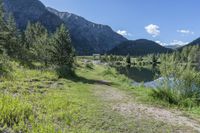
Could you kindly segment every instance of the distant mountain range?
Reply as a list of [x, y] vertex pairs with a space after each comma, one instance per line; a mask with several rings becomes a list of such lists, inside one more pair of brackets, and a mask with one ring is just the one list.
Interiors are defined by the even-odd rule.
[[[113, 31], [110, 27], [106, 25], [96, 24], [91, 22], [87, 20], [82, 17], [66, 12], [60, 12], [52, 8], [47, 8], [49, 11], [57, 15], [61, 19], [65, 22], [66, 26], [68, 27], [71, 34], [72, 39], [75, 45], [76, 49], [85, 53], [89, 52], [87, 53], [89, 54], [94, 53], [94, 50], [97, 53], [103, 53], [113, 48], [122, 42], [127, 40], [127, 39]], [[82, 49], [87, 45], [93, 49], [92, 51], [88, 51], [88, 49]]]
[[177, 49], [177, 48], [181, 49], [187, 46], [200, 45], [200, 38], [194, 41], [183, 47], [179, 48], [179, 45], [169, 46], [164, 47], [152, 41], [143, 39], [133, 41], [129, 41], [124, 37], [120, 35], [114, 31], [110, 27], [106, 25], [98, 24], [91, 22], [80, 16], [71, 13], [65, 12], [61, 12], [55, 9], [49, 7], [45, 7], [39, 0], [3, 0], [4, 4], [4, 8], [7, 13], [12, 13], [15, 18], [18, 28], [22, 30], [26, 28], [28, 22], [39, 22], [43, 25], [50, 31], [52, 32], [63, 23], [64, 23], [69, 30], [72, 40], [74, 46], [78, 55], [91, 55], [95, 53], [99, 53], [101, 54], [105, 53], [123, 55], [128, 55], [126, 54], [135, 55], [143, 55], [155, 53], [161, 53], [172, 52], [172, 49]]
[[167, 45], [164, 47], [169, 48], [174, 50], [179, 48], [183, 46], [181, 45], [177, 45], [179, 44], [175, 45]]
[[141, 56], [149, 54], [158, 53], [156, 54], [160, 53], [164, 53], [171, 52], [174, 50], [167, 48], [166, 48], [157, 43], [156, 42], [144, 39], [140, 39], [138, 40], [130, 41], [126, 41], [122, 43], [108, 52], [109, 54], [120, 55], [129, 55], [127, 54], [134, 56]]
[[197, 38], [197, 39], [184, 46], [178, 49], [180, 49], [180, 50], [186, 47], [191, 46], [198, 46], [196, 45], [200, 46], [200, 38]]
[[113, 31], [109, 26], [98, 24], [93, 23], [89, 21], [88, 21], [82, 17], [66, 12], [60, 12], [52, 8], [47, 8], [38, 0], [3, 0], [4, 2], [4, 7], [7, 12], [11, 12], [14, 16], [17, 23], [18, 28], [22, 29], [23, 30], [26, 26], [29, 21], [32, 22], [36, 22], [38, 21], [48, 29], [48, 30], [53, 31], [61, 24], [64, 23], [68, 27], [72, 40], [73, 43], [76, 50], [77, 54], [82, 55], [90, 55], [94, 53], [103, 53], [113, 48], [119, 44], [120, 43], [127, 40], [127, 39]]

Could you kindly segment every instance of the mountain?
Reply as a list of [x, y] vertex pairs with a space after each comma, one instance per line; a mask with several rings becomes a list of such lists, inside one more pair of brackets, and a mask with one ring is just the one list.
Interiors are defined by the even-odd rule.
[[121, 55], [126, 55], [130, 54], [132, 56], [141, 56], [149, 54], [164, 53], [171, 52], [174, 50], [167, 48], [166, 48], [153, 41], [148, 40], [144, 39], [138, 39], [140, 40], [130, 41], [126, 41], [122, 43], [108, 52], [108, 54]]
[[185, 47], [194, 46], [200, 46], [200, 38], [197, 38], [197, 39], [193, 41], [188, 44], [178, 48], [179, 51], [180, 49], [180, 51], [184, 49]]
[[109, 26], [105, 25], [97, 24], [89, 21], [84, 18], [71, 13], [65, 12], [60, 12], [52, 8], [49, 8], [48, 6], [47, 10], [57, 15], [61, 19], [65, 22], [66, 25], [69, 29], [73, 43], [75, 47], [79, 52], [79, 54], [86, 54], [99, 53], [103, 53], [115, 47], [122, 42], [127, 40], [127, 39], [113, 31]]
[[187, 45], [185, 46], [192, 46], [199, 45], [200, 47], [200, 38], [197, 38], [197, 39], [193, 41]]
[[22, 30], [25, 29], [28, 22], [39, 22], [43, 25], [50, 31], [55, 31], [55, 29], [63, 23], [68, 27], [72, 40], [72, 42], [76, 50], [77, 54], [82, 55], [90, 55], [94, 53], [103, 53], [113, 48], [119, 44], [120, 43], [127, 40], [127, 39], [113, 31], [109, 26], [98, 24], [93, 23], [77, 15], [65, 12], [60, 12], [52, 8], [47, 8], [38, 0], [3, 0], [4, 4], [4, 8], [7, 13], [12, 13], [15, 18], [18, 28]]
[[174, 50], [179, 48], [183, 46], [181, 45], [177, 45], [179, 44], [175, 45], [166, 45], [165, 47], [167, 48], [174, 49]]
[[12, 14], [15, 18], [15, 20], [19, 29], [25, 29], [29, 21], [32, 22], [38, 22], [38, 21], [48, 29], [48, 30], [53, 31], [60, 25], [64, 22], [58, 17], [54, 14], [48, 11], [44, 5], [38, 0], [3, 0], [4, 8], [7, 13], [12, 13]]

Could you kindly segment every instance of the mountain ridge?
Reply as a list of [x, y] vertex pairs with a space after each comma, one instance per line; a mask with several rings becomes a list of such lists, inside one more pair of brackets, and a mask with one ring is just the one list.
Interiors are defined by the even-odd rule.
[[[113, 32], [112, 28], [107, 25], [93, 23], [80, 16], [76, 15], [72, 13], [65, 12], [61, 12], [53, 8], [47, 7], [48, 11], [49, 11], [57, 15], [61, 19], [65, 22], [66, 26], [68, 26], [69, 30], [71, 34], [72, 40], [74, 40], [75, 47], [76, 47], [76, 43], [79, 43], [79, 45], [88, 45], [92, 47], [97, 53], [103, 53], [109, 50], [110, 50], [122, 42], [128, 40], [114, 31]], [[76, 36], [79, 36], [79, 38], [76, 38]], [[84, 49], [80, 50], [78, 51], [84, 51], [82, 50]], [[88, 53], [92, 54], [89, 52], [88, 52]]]
[[155, 53], [153, 54], [166, 53], [171, 52], [174, 50], [167, 48], [166, 48], [155, 42], [150, 40], [144, 39], [138, 39], [136, 40], [132, 40], [126, 41], [122, 43], [108, 52], [108, 54], [121, 55], [126, 55], [130, 54], [132, 56], [142, 56]]
[[187, 47], [194, 46], [200, 46], [200, 37], [187, 44], [183, 46], [178, 48], [179, 52], [180, 51]]
[[29, 22], [33, 23], [38, 22], [39, 22], [47, 28], [50, 32], [54, 32], [58, 26], [59, 27], [63, 22], [69, 30], [72, 41], [73, 44], [75, 48], [78, 55], [91, 55], [94, 53], [104, 53], [118, 45], [120, 43], [127, 40], [126, 38], [118, 34], [109, 27], [110, 26], [100, 24], [96, 24], [87, 20], [83, 17], [65, 12], [60, 12], [56, 10], [57, 9], [51, 10], [54, 8], [47, 8], [41, 1], [37, 0], [3, 0], [4, 6], [5, 11], [8, 13], [12, 13], [16, 21], [18, 29], [24, 30]]
[[24, 30], [26, 27], [28, 22], [34, 22], [32, 23], [39, 22], [43, 25], [49, 30], [51, 31], [55, 31], [57, 27], [61, 25], [63, 22], [60, 18], [48, 11], [41, 1], [37, 0], [27, 0], [29, 1], [23, 0], [3, 0], [3, 3], [4, 9], [6, 12], [7, 13], [12, 13], [12, 14], [14, 17], [18, 28]]

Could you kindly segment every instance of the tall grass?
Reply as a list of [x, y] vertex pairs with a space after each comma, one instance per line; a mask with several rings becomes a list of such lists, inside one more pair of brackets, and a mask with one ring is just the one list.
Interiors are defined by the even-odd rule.
[[102, 73], [102, 74], [105, 78], [106, 79], [107, 79], [115, 83], [117, 86], [118, 87], [123, 88], [121, 89], [130, 88], [128, 89], [132, 88], [132, 84], [131, 86], [132, 81], [133, 80], [131, 80], [126, 76], [118, 73], [116, 69], [111, 67], [106, 67]]
[[12, 75], [13, 67], [14, 63], [10, 61], [9, 57], [8, 57], [4, 55], [0, 55], [0, 77], [12, 77]]
[[195, 69], [192, 67], [191, 63], [187, 63], [183, 65], [177, 62], [171, 60], [170, 62], [169, 60], [162, 64], [161, 69], [162, 75], [165, 79], [165, 80], [162, 84], [162, 86], [158, 89], [153, 90], [153, 92], [151, 95], [155, 98], [165, 101], [171, 104], [174, 104], [179, 106], [188, 107], [190, 108], [195, 106], [199, 106], [200, 102], [200, 72], [199, 72]]
[[28, 120], [31, 118], [29, 117], [33, 117], [32, 112], [32, 108], [31, 104], [28, 103], [24, 101], [22, 101], [17, 98], [13, 98], [13, 96], [9, 95], [1, 95], [0, 98], [0, 124], [2, 128], [0, 130], [1, 132], [5, 132], [5, 131], [9, 130], [9, 128], [13, 129], [16, 132], [27, 132], [28, 126]]

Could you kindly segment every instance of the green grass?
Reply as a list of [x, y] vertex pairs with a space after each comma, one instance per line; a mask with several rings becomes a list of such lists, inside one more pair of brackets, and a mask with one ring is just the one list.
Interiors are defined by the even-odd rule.
[[112, 125], [112, 130], [118, 131], [117, 125], [122, 118], [119, 115], [114, 122], [114, 118], [109, 121], [106, 120], [116, 114], [107, 112], [105, 113], [106, 108], [103, 103], [98, 100], [93, 94], [92, 89], [96, 80], [93, 79], [103, 80], [105, 76], [99, 75], [105, 69], [102, 67], [95, 67], [94, 70], [90, 67], [82, 65], [76, 69], [78, 77], [69, 77], [69, 79], [59, 78], [55, 70], [38, 70], [25, 68], [21, 66], [16, 63], [14, 71], [12, 73], [12, 77], [7, 78], [1, 77], [0, 92], [1, 92], [0, 99], [0, 106], [1, 110], [0, 121], [1, 132], [32, 132], [36, 133], [41, 132], [41, 133], [58, 132], [94, 132], [109, 131]]
[[[172, 126], [150, 119], [142, 119], [138, 120], [133, 118], [127, 119], [127, 118], [112, 110], [109, 104], [97, 98], [94, 94], [94, 88], [96, 87], [96, 83], [101, 80], [106, 80], [112, 82], [112, 86], [120, 89], [130, 94], [139, 102], [150, 104], [167, 106], [166, 102], [161, 103], [160, 101], [154, 99], [149, 95], [151, 90], [140, 87], [132, 87], [129, 79], [123, 75], [118, 74], [115, 69], [103, 66], [81, 64], [79, 61], [78, 66], [75, 71], [77, 76], [73, 77], [60, 78], [56, 71], [52, 69], [45, 70], [35, 69], [29, 69], [21, 66], [17, 63], [13, 64], [14, 71], [12, 71], [12, 77], [2, 77], [0, 85], [0, 111], [1, 109], [0, 118], [0, 132], [18, 132], [41, 133], [66, 133], [70, 132], [74, 133], [78, 132], [89, 133], [98, 132], [96, 133], [109, 132], [147, 132], [151, 129], [151, 132], [162, 132], [162, 128], [169, 129], [170, 133]], [[193, 115], [199, 113], [198, 109], [191, 111]]]
[[[125, 76], [123, 75], [118, 74], [116, 70], [113, 68], [104, 68], [100, 67], [101, 72], [98, 73], [101, 73], [103, 75], [104, 79], [106, 79], [115, 83], [114, 86], [122, 90], [123, 90], [132, 95], [137, 102], [145, 104], [168, 109], [178, 110], [183, 112], [186, 116], [194, 118], [200, 120], [200, 106], [197, 105], [194, 100], [189, 99], [185, 99], [180, 102], [182, 103], [177, 104], [179, 99], [178, 96], [173, 95], [175, 94], [169, 94], [174, 92], [169, 92], [169, 91], [161, 93], [155, 93], [159, 90], [155, 90], [143, 87], [144, 86], [139, 87], [135, 87], [131, 85], [131, 83], [132, 81]], [[159, 91], [163, 91], [163, 89], [159, 89], [161, 90]], [[175, 101], [177, 101], [177, 103], [173, 103]], [[163, 94], [163, 96], [161, 95], [160, 97], [160, 94]], [[162, 97], [162, 99], [158, 98], [161, 97]], [[169, 102], [172, 101], [174, 101], [173, 102]], [[166, 98], [164, 97], [167, 96]]]
[[[71, 81], [66, 79], [58, 79], [57, 74], [53, 71], [47, 71], [31, 70], [23, 68], [19, 68], [14, 72], [12, 80], [8, 79], [2, 79], [3, 81], [0, 86], [2, 95], [0, 97], [0, 106], [2, 111], [0, 117], [2, 127], [1, 131], [8, 131], [12, 130], [15, 132], [21, 131], [26, 132], [64, 132], [80, 130], [90, 130], [85, 127], [77, 128], [85, 122], [80, 124], [81, 121], [84, 121], [85, 117], [92, 112], [88, 110], [93, 110], [97, 108], [98, 104], [96, 104], [95, 99], [91, 96], [90, 89], [90, 85], [84, 83]], [[87, 109], [89, 107], [92, 109]]]

